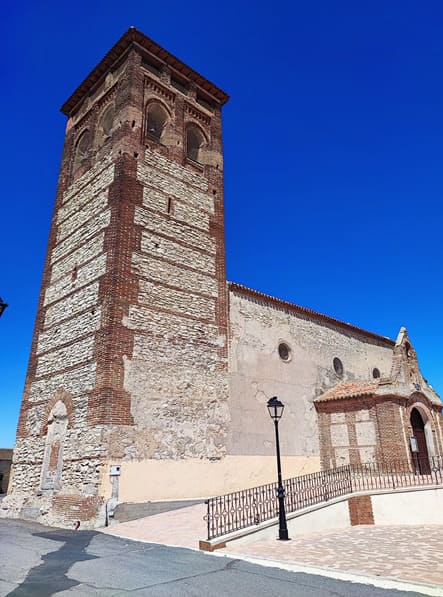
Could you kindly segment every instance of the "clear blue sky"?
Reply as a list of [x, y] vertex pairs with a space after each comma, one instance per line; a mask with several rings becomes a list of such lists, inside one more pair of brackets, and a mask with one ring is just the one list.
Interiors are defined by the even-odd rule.
[[437, 390], [443, 392], [442, 242], [443, 152], [443, 6], [441, 2], [375, 1], [291, 1], [155, 2], [144, 0], [77, 0], [74, 4], [52, 0], [42, 2], [16, 0], [2, 6], [0, 84], [2, 195], [0, 217], [0, 294], [10, 305], [0, 320], [0, 447], [12, 447], [23, 387], [66, 122], [58, 108], [128, 27], [135, 26], [232, 95], [224, 110], [225, 183], [227, 266], [229, 279], [393, 338], [401, 325], [405, 325], [418, 352], [422, 371]]

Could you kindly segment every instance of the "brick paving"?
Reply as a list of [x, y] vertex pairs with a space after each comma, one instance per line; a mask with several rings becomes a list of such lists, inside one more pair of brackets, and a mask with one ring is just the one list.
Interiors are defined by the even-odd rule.
[[288, 542], [272, 540], [253, 541], [251, 536], [245, 541], [231, 542], [223, 551], [231, 556], [236, 553], [249, 556], [337, 570], [343, 572], [354, 573], [428, 584], [441, 585], [443, 594], [443, 526], [358, 526], [338, 531], [311, 535], [298, 538], [294, 537]]

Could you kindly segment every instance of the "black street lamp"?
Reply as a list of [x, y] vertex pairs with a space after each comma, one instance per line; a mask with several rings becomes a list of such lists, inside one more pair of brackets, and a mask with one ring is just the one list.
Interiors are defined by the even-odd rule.
[[0, 318], [1, 316], [8, 305], [5, 303], [3, 301], [0, 296]]
[[280, 450], [279, 440], [278, 423], [283, 413], [284, 405], [276, 396], [267, 401], [267, 405], [268, 411], [274, 422], [276, 441], [277, 462], [278, 482], [277, 495], [279, 503], [279, 540], [289, 540], [288, 533], [285, 510], [285, 506], [284, 502], [285, 492], [282, 481], [281, 467]]

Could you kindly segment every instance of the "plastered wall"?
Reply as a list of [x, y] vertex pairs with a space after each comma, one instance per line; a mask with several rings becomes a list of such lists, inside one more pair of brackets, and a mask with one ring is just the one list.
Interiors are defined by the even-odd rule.
[[[211, 461], [193, 458], [182, 460], [172, 460], [168, 459], [135, 461], [109, 461], [105, 467], [102, 480], [101, 493], [110, 497], [111, 488], [107, 473], [111, 464], [121, 464], [121, 475], [119, 479], [119, 502], [137, 502], [163, 500], [195, 499], [224, 494], [244, 488], [253, 487], [277, 480], [276, 463], [275, 456], [264, 457], [258, 456], [228, 456], [219, 460]], [[309, 473], [318, 470], [320, 460], [315, 457], [283, 457], [282, 468], [285, 478]]]
[[[229, 297], [230, 309], [230, 409], [233, 414], [228, 446], [229, 454], [257, 454], [268, 455], [274, 452], [273, 428], [266, 407], [267, 400], [276, 395], [285, 405], [285, 411], [280, 423], [280, 431], [282, 452], [287, 455], [319, 456], [318, 421], [312, 400], [342, 380], [367, 380], [372, 378], [372, 368], [377, 367], [384, 376], [391, 370], [392, 348], [382, 342], [318, 319], [313, 315], [299, 314], [256, 297], [232, 289]], [[359, 424], [360, 439], [372, 446], [370, 438], [373, 431], [363, 419]], [[343, 436], [345, 429], [338, 421], [333, 433], [337, 449], [346, 440]], [[278, 348], [280, 342], [285, 342], [290, 347], [290, 359], [286, 362], [279, 357]], [[334, 356], [341, 359], [344, 369], [343, 377], [334, 372], [333, 363]]]

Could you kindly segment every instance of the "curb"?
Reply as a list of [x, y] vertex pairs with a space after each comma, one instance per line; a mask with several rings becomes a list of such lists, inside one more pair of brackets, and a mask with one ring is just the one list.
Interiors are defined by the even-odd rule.
[[294, 562], [270, 559], [262, 557], [257, 557], [235, 552], [223, 553], [218, 551], [216, 552], [205, 552], [210, 556], [231, 558], [243, 560], [251, 563], [263, 566], [279, 568], [293, 572], [323, 576], [343, 581], [368, 585], [372, 585], [379, 588], [400, 590], [419, 593], [432, 597], [442, 597], [443, 593], [443, 586], [439, 585], [423, 583], [419, 583], [412, 581], [389, 577], [376, 576], [368, 574], [356, 572], [350, 572], [329, 568], [325, 568]]

